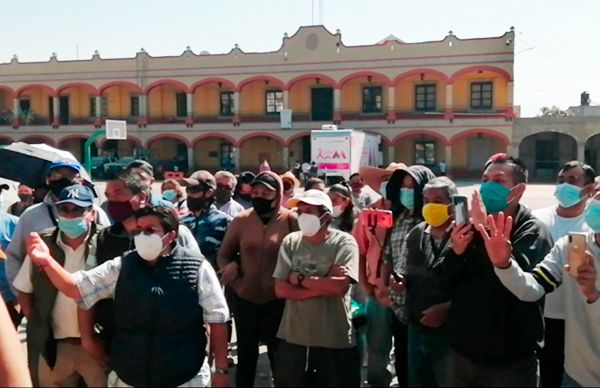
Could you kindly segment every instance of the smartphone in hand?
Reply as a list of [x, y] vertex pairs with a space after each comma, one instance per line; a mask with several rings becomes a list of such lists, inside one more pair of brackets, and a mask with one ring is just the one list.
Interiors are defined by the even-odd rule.
[[586, 237], [586, 233], [576, 232], [570, 232], [569, 235], [568, 249], [568, 254], [569, 274], [572, 276], [577, 276], [577, 271], [580, 265], [585, 264], [585, 253], [587, 248]]
[[462, 225], [469, 224], [469, 219], [468, 200], [466, 196], [462, 195], [453, 195], [452, 199], [454, 210], [454, 218], [456, 225]]

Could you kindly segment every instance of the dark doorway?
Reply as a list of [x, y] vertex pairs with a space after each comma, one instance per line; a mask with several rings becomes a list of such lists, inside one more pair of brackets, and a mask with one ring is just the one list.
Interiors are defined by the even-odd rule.
[[69, 124], [69, 96], [60, 96], [59, 113], [59, 120], [61, 124]]
[[331, 121], [333, 118], [333, 88], [313, 88], [311, 91], [311, 109], [312, 115], [311, 119], [314, 121]]
[[311, 140], [310, 136], [306, 136], [302, 138], [302, 156], [301, 161], [310, 161], [311, 159]]
[[234, 154], [233, 145], [230, 143], [222, 143], [220, 147], [220, 165], [222, 169], [229, 171], [233, 171], [236, 167], [234, 161]]

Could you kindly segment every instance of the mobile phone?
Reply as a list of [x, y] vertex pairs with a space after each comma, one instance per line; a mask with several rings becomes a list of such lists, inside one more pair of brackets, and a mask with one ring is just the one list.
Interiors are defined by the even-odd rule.
[[569, 232], [569, 247], [568, 254], [569, 274], [572, 276], [577, 276], [577, 271], [580, 265], [581, 265], [585, 262], [586, 242], [586, 234], [579, 232]]
[[363, 209], [361, 212], [361, 221], [362, 225], [372, 228], [379, 227], [388, 229], [393, 227], [393, 214], [390, 210], [372, 209]]
[[452, 195], [452, 199], [454, 210], [454, 220], [457, 225], [461, 225], [468, 224], [469, 222], [468, 204], [468, 200], [466, 196], [462, 195]]

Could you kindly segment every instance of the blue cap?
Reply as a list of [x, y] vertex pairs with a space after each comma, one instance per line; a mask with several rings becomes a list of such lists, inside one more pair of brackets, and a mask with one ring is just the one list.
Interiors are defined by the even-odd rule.
[[55, 161], [50, 165], [49, 170], [50, 171], [57, 168], [69, 168], [77, 172], [78, 173], [81, 171], [82, 167], [77, 161], [70, 159], [63, 159]]
[[85, 208], [93, 206], [94, 193], [89, 187], [79, 184], [75, 184], [67, 187], [62, 190], [59, 196], [59, 201], [55, 204], [60, 205], [66, 203], [70, 203], [75, 205], [79, 207]]

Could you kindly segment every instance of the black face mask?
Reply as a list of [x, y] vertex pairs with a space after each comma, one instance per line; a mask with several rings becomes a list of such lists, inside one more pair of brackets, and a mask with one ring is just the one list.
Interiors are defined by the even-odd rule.
[[213, 198], [191, 198], [187, 197], [187, 203], [188, 209], [194, 212], [200, 211], [205, 209], [209, 207], [213, 202]]
[[232, 191], [224, 188], [217, 188], [215, 192], [215, 197], [217, 201], [217, 202], [222, 204], [226, 203], [231, 199]]
[[251, 194], [239, 193], [239, 197], [243, 199], [244, 200], [248, 201], [251, 200]]
[[72, 185], [73, 183], [71, 180], [64, 178], [61, 179], [53, 181], [49, 181], [48, 186], [49, 187], [51, 192], [58, 198], [60, 194], [63, 189], [67, 187]]
[[32, 195], [30, 194], [19, 194], [18, 196], [21, 201], [24, 202], [28, 202], [32, 199]]
[[273, 202], [273, 200], [266, 199], [262, 198], [252, 198], [252, 204], [254, 209], [260, 217], [268, 214], [272, 212], [274, 210], [272, 206]]

